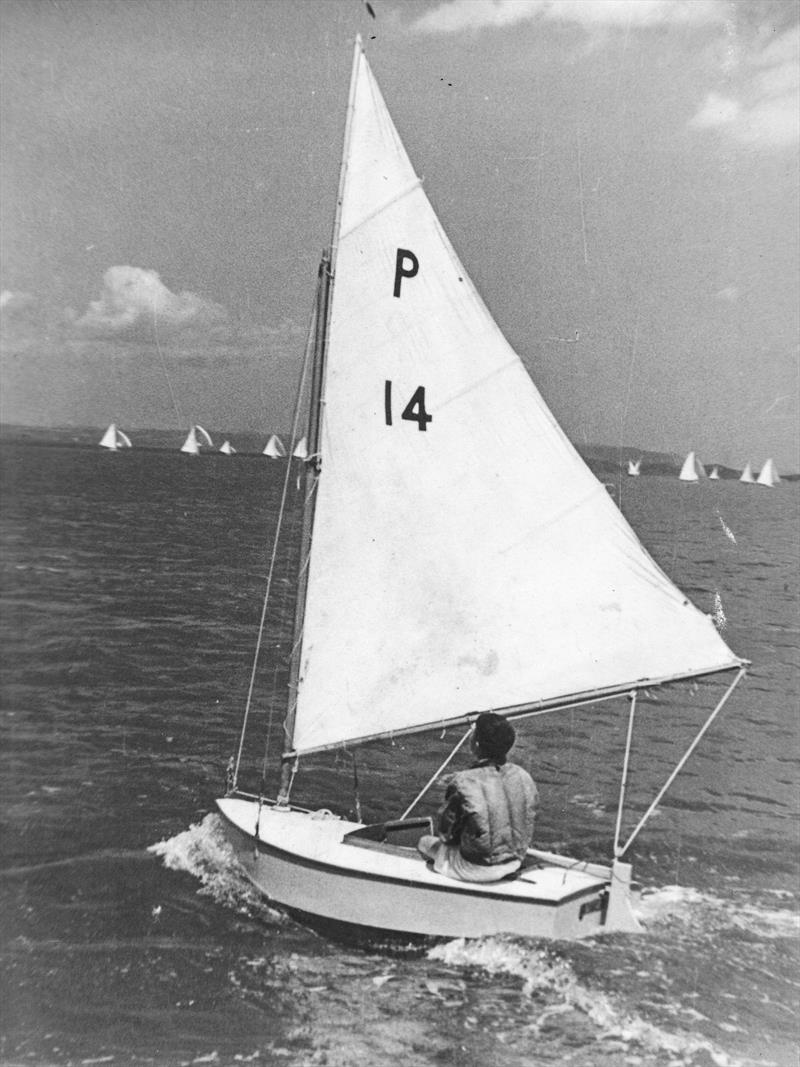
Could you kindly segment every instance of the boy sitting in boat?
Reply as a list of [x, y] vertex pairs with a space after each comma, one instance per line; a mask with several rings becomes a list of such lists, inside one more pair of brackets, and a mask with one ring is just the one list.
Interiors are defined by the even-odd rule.
[[453, 776], [446, 789], [445, 802], [438, 814], [438, 835], [424, 835], [418, 843], [418, 850], [433, 863], [433, 869], [438, 873], [455, 879], [472, 882], [493, 882], [509, 876], [519, 870], [532, 839], [539, 790], [531, 777], [522, 767], [505, 760], [515, 741], [515, 730], [505, 718], [485, 711], [477, 717], [470, 745], [476, 760], [472, 767]]

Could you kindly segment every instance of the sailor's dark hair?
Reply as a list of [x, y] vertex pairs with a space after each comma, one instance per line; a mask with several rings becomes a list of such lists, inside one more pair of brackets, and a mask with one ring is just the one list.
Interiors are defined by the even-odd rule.
[[480, 749], [483, 756], [502, 763], [515, 742], [515, 731], [512, 725], [503, 717], [491, 712], [483, 712], [478, 717], [475, 723], [475, 740]]

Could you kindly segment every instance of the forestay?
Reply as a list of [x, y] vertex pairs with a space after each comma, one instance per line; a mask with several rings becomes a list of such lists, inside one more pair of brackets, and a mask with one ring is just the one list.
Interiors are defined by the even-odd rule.
[[344, 162], [339, 234], [334, 235], [335, 262], [320, 440], [321, 473], [317, 485], [292, 749], [299, 753], [371, 736], [434, 725], [483, 710], [517, 708], [734, 667], [739, 663], [706, 617], [660, 571], [565, 436], [469, 280], [416, 177], [363, 54], [358, 49]]

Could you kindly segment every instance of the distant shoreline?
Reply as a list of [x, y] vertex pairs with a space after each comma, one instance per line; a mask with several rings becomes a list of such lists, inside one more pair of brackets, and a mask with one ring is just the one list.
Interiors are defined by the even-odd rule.
[[[684, 457], [668, 453], [653, 451], [630, 445], [577, 444], [573, 442], [575, 448], [594, 473], [600, 475], [627, 475], [628, 460], [642, 460], [641, 473], [643, 477], [656, 475], [671, 476], [679, 474]], [[0, 444], [28, 444], [47, 447], [66, 447], [85, 448], [96, 447], [106, 427], [44, 427], [13, 424], [0, 424]], [[208, 428], [215, 443], [214, 448], [202, 450], [205, 455], [218, 454], [218, 446], [226, 439], [230, 441], [239, 456], [261, 456], [265, 445], [271, 434], [275, 433], [287, 444], [290, 433], [270, 430], [259, 433], [248, 431], [225, 431]], [[189, 426], [180, 430], [149, 428], [126, 430], [137, 451], [156, 452], [180, 450]], [[702, 457], [707, 470], [716, 465], [721, 480], [734, 480], [739, 478], [741, 470]], [[780, 471], [781, 480], [800, 481], [800, 473], [786, 473]]]

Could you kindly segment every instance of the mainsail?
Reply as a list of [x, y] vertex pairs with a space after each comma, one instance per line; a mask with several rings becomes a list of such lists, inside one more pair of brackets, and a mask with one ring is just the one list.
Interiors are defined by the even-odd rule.
[[196, 455], [200, 453], [200, 443], [198, 440], [198, 435], [202, 438], [203, 442], [213, 448], [213, 442], [207, 431], [199, 424], [195, 424], [191, 428], [180, 450], [182, 452], [189, 454]]
[[223, 443], [219, 450], [223, 454], [228, 455], [232, 455], [236, 453], [236, 449], [231, 445], [230, 441], [226, 439]]
[[690, 451], [685, 460], [679, 474], [680, 480], [687, 481], [696, 481], [705, 474], [703, 466], [697, 459], [694, 451]]
[[710, 618], [699, 612], [660, 570], [565, 436], [468, 278], [411, 165], [362, 51], [357, 46], [342, 172], [341, 205], [333, 245], [333, 282], [319, 439], [320, 469], [316, 490], [291, 750], [306, 752], [365, 738], [430, 727], [490, 709], [511, 713], [535, 706], [566, 704], [580, 695], [604, 693], [736, 667], [740, 663], [719, 636]]
[[750, 462], [748, 461], [740, 477], [739, 481], [746, 483], [754, 483], [755, 479], [753, 475]]
[[126, 434], [117, 428], [115, 423], [111, 423], [103, 435], [99, 443], [100, 446], [115, 451], [121, 448], [128, 448], [132, 447], [130, 439]]
[[771, 458], [766, 461], [759, 474], [756, 480], [757, 484], [773, 487], [781, 482], [773, 460]]
[[280, 458], [286, 456], [286, 451], [282, 442], [278, 436], [273, 434], [270, 437], [264, 449], [262, 454], [272, 458]]

